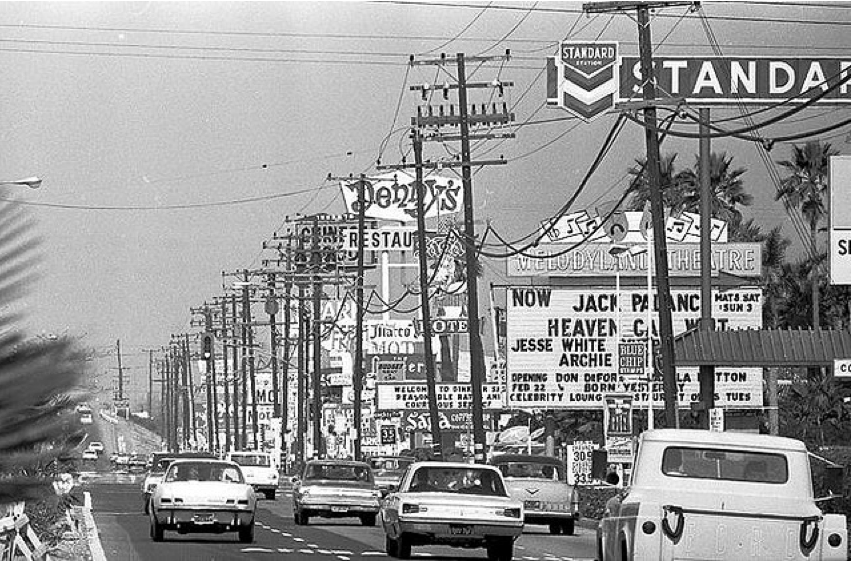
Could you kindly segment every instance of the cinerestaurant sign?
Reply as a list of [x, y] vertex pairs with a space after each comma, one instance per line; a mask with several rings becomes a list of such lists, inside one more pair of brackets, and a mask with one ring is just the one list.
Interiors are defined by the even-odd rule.
[[[839, 83], [850, 75], [851, 57], [802, 57], [784, 56], [722, 57], [665, 56], [653, 58], [656, 90], [672, 97], [681, 97], [694, 104], [732, 104], [739, 103], [766, 104], [786, 100], [792, 103], [803, 103], [820, 94], [826, 94], [816, 103], [825, 104], [851, 104], [851, 83]], [[560, 43], [558, 53], [547, 60], [547, 104], [561, 107], [586, 120], [590, 120], [610, 110], [619, 102], [638, 100], [642, 97], [640, 59], [634, 56], [623, 56], [616, 42], [587, 42], [565, 41]]]
[[[650, 300], [652, 325], [647, 324], [647, 290], [627, 289], [620, 292], [620, 320], [618, 324], [617, 295], [612, 288], [571, 288], [525, 287], [508, 289], [507, 298], [507, 407], [512, 408], [543, 408], [603, 409], [606, 394], [625, 392], [632, 396], [635, 407], [646, 406], [652, 390], [654, 402], [661, 406], [663, 399], [661, 379], [653, 380], [652, 389], [645, 379], [627, 381], [618, 377], [616, 354], [618, 340], [644, 340], [649, 329], [654, 340], [658, 333], [658, 301]], [[712, 315], [719, 330], [762, 327], [762, 296], [760, 288], [736, 288], [712, 293]], [[716, 366], [716, 402], [719, 407], [753, 408], [762, 406], [762, 369], [727, 366]], [[700, 316], [700, 295], [698, 289], [674, 289], [672, 293], [672, 320], [675, 335], [697, 326]], [[686, 408], [699, 397], [698, 368], [677, 368], [677, 387], [680, 406]]]

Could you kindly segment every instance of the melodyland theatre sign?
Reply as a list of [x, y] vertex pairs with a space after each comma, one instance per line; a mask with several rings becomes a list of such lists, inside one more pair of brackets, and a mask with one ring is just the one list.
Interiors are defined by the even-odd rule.
[[[731, 104], [738, 103], [767, 104], [789, 99], [789, 103], [803, 103], [827, 91], [817, 104], [851, 104], [851, 80], [832, 89], [834, 85], [851, 74], [851, 57], [793, 57], [789, 56], [757, 57], [682, 57], [660, 56], [653, 58], [658, 97], [681, 97], [694, 104]], [[585, 119], [591, 119], [611, 109], [616, 103], [642, 99], [640, 58], [619, 56], [617, 42], [562, 42], [557, 56], [547, 58], [547, 104], [563, 107]]]

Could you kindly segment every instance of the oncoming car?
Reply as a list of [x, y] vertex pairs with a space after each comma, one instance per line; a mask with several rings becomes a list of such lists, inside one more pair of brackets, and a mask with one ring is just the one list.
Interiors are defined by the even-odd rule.
[[279, 475], [272, 454], [263, 452], [243, 451], [245, 452], [229, 452], [226, 459], [236, 463], [240, 466], [247, 483], [251, 484], [255, 491], [262, 492], [267, 500], [275, 500], [279, 481]]
[[173, 461], [169, 466], [161, 482], [152, 495], [150, 509], [150, 535], [154, 541], [162, 541], [166, 530], [176, 531], [180, 533], [199, 532], [214, 533], [237, 532], [241, 543], [253, 543], [256, 501], [253, 488], [246, 483], [238, 464], [219, 460], [186, 459]]
[[407, 467], [416, 461], [414, 457], [396, 456], [379, 456], [368, 459], [373, 471], [376, 485], [384, 496], [396, 489]]
[[524, 503], [525, 524], [541, 524], [548, 525], [551, 534], [574, 535], [575, 521], [580, 517], [578, 492], [574, 486], [568, 483], [564, 463], [557, 458], [537, 455], [505, 454], [493, 458], [490, 463], [501, 470], [511, 497]]
[[388, 557], [410, 559], [412, 546], [436, 544], [468, 548], [485, 547], [490, 561], [510, 561], [513, 557], [514, 541], [523, 531], [523, 504], [509, 497], [501, 473], [492, 466], [442, 462], [420, 462], [409, 467], [397, 491], [388, 495], [383, 504], [380, 515], [385, 534], [385, 546]]

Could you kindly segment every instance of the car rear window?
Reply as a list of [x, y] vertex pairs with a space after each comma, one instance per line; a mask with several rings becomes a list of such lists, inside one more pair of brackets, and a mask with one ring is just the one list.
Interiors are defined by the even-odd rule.
[[489, 469], [484, 469], [461, 467], [436, 467], [424, 466], [419, 468], [413, 473], [407, 491], [414, 492], [448, 492], [462, 494], [493, 496], [507, 496], [502, 480], [495, 472]]
[[546, 463], [530, 461], [510, 461], [497, 463], [496, 467], [500, 470], [504, 477], [520, 478], [541, 479], [557, 481], [566, 481], [566, 475], [563, 466]]
[[750, 451], [735, 451], [705, 448], [677, 447], [667, 447], [663, 454], [661, 469], [663, 474], [670, 477], [678, 477], [735, 481], [745, 481], [762, 483], [781, 484], [788, 482], [788, 465], [785, 455]]
[[371, 469], [364, 465], [316, 464], [310, 464], [305, 468], [304, 480], [324, 480], [373, 482], [373, 477]]
[[269, 455], [260, 454], [232, 454], [230, 460], [242, 466], [253, 467], [271, 467], [271, 462]]
[[202, 462], [183, 462], [171, 465], [165, 477], [165, 482], [188, 481], [218, 482], [237, 483], [243, 483], [242, 475], [239, 469], [233, 466], [224, 463]]

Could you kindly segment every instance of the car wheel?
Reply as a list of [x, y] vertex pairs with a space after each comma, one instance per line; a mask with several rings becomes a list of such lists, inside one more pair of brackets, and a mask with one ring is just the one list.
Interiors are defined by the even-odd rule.
[[299, 510], [295, 512], [295, 525], [308, 525], [309, 521], [309, 516], [305, 513]]
[[360, 516], [360, 519], [363, 526], [376, 526], [376, 514], [365, 514]]
[[550, 534], [556, 535], [560, 533], [562, 529], [561, 524], [559, 523], [550, 523], [549, 526], [549, 530]]
[[272, 489], [274, 490], [269, 490], [265, 491], [265, 498], [268, 500], [272, 500], [272, 501], [276, 500], [276, 490]]
[[511, 561], [513, 557], [514, 540], [510, 538], [494, 539], [493, 541], [486, 542], [487, 556], [490, 561]]
[[392, 558], [399, 558], [398, 549], [398, 544], [397, 540], [393, 539], [388, 535], [386, 535], [385, 540], [385, 551], [388, 556]]
[[254, 543], [254, 521], [249, 525], [244, 527], [240, 527], [238, 531], [239, 537], [239, 541], [242, 543]]
[[411, 543], [409, 538], [404, 535], [406, 534], [400, 534], [397, 540], [397, 550], [399, 559], [411, 559]]
[[151, 512], [150, 519], [150, 536], [154, 542], [162, 542], [164, 538], [164, 531], [162, 526], [158, 522], [155, 515]]
[[575, 521], [572, 519], [562, 522], [561, 527], [561, 532], [565, 535], [574, 535], [575, 529]]
[[144, 503], [144, 512], [146, 515], [149, 514], [149, 500], [146, 499]]

